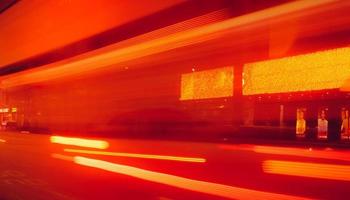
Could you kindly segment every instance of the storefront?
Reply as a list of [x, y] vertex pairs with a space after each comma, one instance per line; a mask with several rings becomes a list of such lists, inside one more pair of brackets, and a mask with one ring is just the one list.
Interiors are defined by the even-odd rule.
[[0, 115], [1, 129], [4, 130], [9, 129], [13, 129], [17, 128], [18, 115], [17, 111], [18, 111], [16, 107], [2, 107], [4, 108], [0, 108]]
[[348, 111], [350, 104], [350, 93], [339, 90], [350, 76], [350, 47], [341, 48], [272, 60], [251, 63], [244, 65], [243, 74], [244, 81], [243, 88], [243, 93], [245, 101], [252, 106], [251, 110], [250, 119], [245, 119], [253, 126], [264, 126], [285, 128], [286, 129], [294, 127], [295, 137], [300, 138], [324, 140], [349, 140], [348, 126], [349, 128]]

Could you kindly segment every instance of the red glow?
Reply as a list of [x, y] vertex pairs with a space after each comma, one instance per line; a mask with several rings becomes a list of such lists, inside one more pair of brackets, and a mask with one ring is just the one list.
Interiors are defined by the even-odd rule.
[[76, 146], [87, 147], [91, 148], [104, 149], [108, 148], [109, 144], [108, 142], [100, 140], [96, 140], [86, 139], [76, 138], [57, 136], [51, 136], [50, 139], [51, 142], [60, 144]]
[[68, 156], [60, 154], [52, 154], [50, 155], [54, 158], [63, 160], [68, 161], [73, 161], [74, 160], [72, 156]]
[[64, 149], [65, 152], [69, 152], [86, 154], [99, 155], [113, 156], [120, 157], [141, 158], [148, 159], [167, 160], [175, 161], [190, 162], [197, 162], [202, 163], [206, 162], [206, 159], [202, 158], [185, 157], [173, 156], [156, 155], [146, 154], [125, 153], [115, 152], [92, 151], [90, 150], [70, 149]]
[[294, 162], [284, 161], [268, 160], [263, 162], [263, 169], [265, 173], [278, 174], [296, 176], [315, 178], [326, 179], [345, 181], [350, 181], [350, 165], [344, 165], [322, 164], [314, 163]]
[[0, 142], [5, 143], [6, 141], [7, 140], [1, 139], [0, 138]]
[[208, 194], [231, 199], [243, 199], [248, 200], [263, 199], [267, 200], [278, 199], [282, 200], [303, 199], [307, 199], [301, 197], [279, 194], [248, 189], [236, 187], [220, 184], [203, 181], [195, 180], [178, 176], [146, 170], [134, 167], [112, 163], [100, 160], [93, 159], [82, 157], [74, 157], [74, 162], [78, 164], [95, 168], [101, 169], [112, 172], [130, 176], [144, 180], [167, 185], [187, 190]]
[[[130, 22], [183, 2], [183, 0], [157, 1], [139, 0], [137, 4], [127, 1], [114, 1], [104, 0], [89, 2], [91, 1], [74, 0], [76, 1], [18, 1], [15, 6], [1, 14], [0, 29], [0, 53], [2, 56], [0, 62], [0, 66], [2, 66], [55, 49], [99, 33]], [[37, 12], [27, 12], [34, 9]], [[14, 49], [10, 52], [8, 49]]]
[[252, 150], [258, 153], [272, 154], [277, 155], [284, 155], [297, 156], [314, 158], [333, 159], [339, 160], [350, 161], [349, 152], [348, 151], [340, 152], [339, 151], [335, 152], [330, 150], [331, 151], [319, 150], [314, 150], [310, 148], [308, 149], [293, 148], [283, 147], [279, 147], [259, 146], [254, 146]]
[[[142, 58], [154, 54], [160, 53], [178, 48], [201, 43], [215, 39], [220, 38], [225, 34], [227, 34], [242, 30], [243, 27], [246, 31], [247, 25], [254, 29], [256, 24], [275, 18], [288, 15], [288, 13], [303, 12], [308, 9], [332, 3], [335, 0], [321, 0], [317, 1], [296, 1], [255, 12], [244, 15], [220, 22], [214, 23], [188, 30], [177, 32], [154, 39], [154, 32], [150, 38], [147, 34], [91, 52], [80, 55], [70, 59], [51, 64], [35, 69], [2, 78], [1, 87], [11, 87], [20, 85], [40, 82], [82, 73], [91, 71], [113, 65], [119, 66], [115, 64]], [[66, 29], [71, 33], [75, 32], [70, 29]], [[162, 33], [167, 32], [162, 29]], [[25, 31], [16, 31], [19, 32], [27, 32]], [[6, 48], [6, 50], [13, 48]], [[43, 44], [41, 42], [37, 44]]]
[[322, 150], [317, 150], [310, 148], [304, 148], [306, 149], [301, 148], [281, 147], [268, 146], [246, 145], [220, 145], [219, 148], [230, 150], [247, 151], [253, 151], [257, 153], [279, 155], [296, 156], [313, 158], [332, 159], [337, 160], [350, 161], [350, 157], [349, 156], [350, 152], [348, 151], [344, 151]]

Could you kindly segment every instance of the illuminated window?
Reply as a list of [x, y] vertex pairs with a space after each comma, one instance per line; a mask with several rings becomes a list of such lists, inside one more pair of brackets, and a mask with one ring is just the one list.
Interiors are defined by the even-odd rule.
[[336, 89], [341, 87], [348, 78], [350, 78], [350, 47], [323, 51], [302, 55], [260, 62], [246, 64], [244, 67], [244, 79], [243, 94], [246, 95], [262, 94], [267, 93], [278, 93], [304, 91], [310, 91], [328, 89]]
[[180, 100], [203, 99], [224, 97], [233, 96], [233, 67], [225, 67], [221, 68], [203, 71], [184, 74], [181, 77], [181, 95]]
[[17, 112], [17, 108], [15, 106], [13, 109], [12, 107], [12, 112]]

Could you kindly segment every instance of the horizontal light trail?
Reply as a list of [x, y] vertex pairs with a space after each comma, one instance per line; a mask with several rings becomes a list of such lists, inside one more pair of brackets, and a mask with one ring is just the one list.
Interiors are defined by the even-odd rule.
[[109, 143], [105, 141], [100, 140], [96, 140], [77, 138], [68, 137], [56, 136], [51, 136], [50, 139], [51, 142], [60, 144], [76, 146], [84, 147], [101, 149], [105, 149], [109, 147]]
[[272, 160], [268, 160], [263, 162], [263, 170], [265, 173], [285, 175], [305, 177], [313, 178], [326, 179], [344, 181], [350, 181], [350, 165], [342, 165], [326, 164], [310, 163], [298, 162], [282, 161]]
[[259, 146], [254, 146], [253, 149], [254, 152], [259, 153], [269, 154], [280, 155], [299, 156], [302, 157], [319, 158], [326, 159], [333, 159], [337, 160], [350, 161], [350, 152], [348, 151], [343, 152], [339, 151], [318, 150], [314, 150], [309, 148], [307, 149], [296, 148], [280, 147]]
[[144, 154], [127, 153], [115, 152], [95, 151], [88, 150], [72, 149], [64, 149], [65, 152], [78, 153], [86, 154], [101, 155], [111, 156], [122, 157], [141, 158], [148, 159], [169, 160], [174, 161], [191, 162], [195, 162], [202, 163], [206, 162], [206, 159], [202, 158], [187, 157], [171, 156], [160, 155]]
[[1, 79], [0, 87], [11, 87], [26, 84], [34, 83], [59, 78], [91, 71], [102, 68], [156, 54], [191, 45], [199, 44], [204, 42], [223, 37], [223, 35], [242, 30], [248, 27], [254, 28], [264, 22], [277, 18], [300, 12], [307, 14], [306, 10], [331, 4], [338, 1], [332, 0], [306, 1], [295, 1], [236, 17], [226, 20], [175, 33], [158, 38], [137, 43], [121, 47], [116, 44], [114, 45], [118, 47], [111, 46], [101, 49], [98, 51], [90, 52], [74, 58], [65, 60], [61, 62], [50, 64], [36, 70], [30, 70], [25, 72], [7, 76]]
[[125, 165], [122, 165], [104, 161], [77, 156], [78, 157], [74, 157], [74, 162], [80, 165], [96, 168], [137, 178], [144, 180], [167, 185], [183, 189], [207, 194], [232, 199], [257, 200], [255, 199], [264, 200], [289, 200], [308, 199], [302, 197], [280, 194], [260, 191], [236, 187], [220, 184], [196, 180], [168, 174], [151, 171]]
[[7, 140], [1, 139], [0, 138], [0, 142], [5, 143], [6, 141]]
[[313, 158], [329, 159], [336, 160], [350, 161], [350, 151], [340, 151], [326, 150], [328, 149], [322, 150], [317, 150], [309, 148], [298, 148], [282, 147], [264, 146], [250, 145], [246, 144], [248, 145], [219, 145], [219, 148], [227, 150], [249, 151], [253, 151], [257, 153], [267, 154], [278, 155], [291, 156], [295, 156]]

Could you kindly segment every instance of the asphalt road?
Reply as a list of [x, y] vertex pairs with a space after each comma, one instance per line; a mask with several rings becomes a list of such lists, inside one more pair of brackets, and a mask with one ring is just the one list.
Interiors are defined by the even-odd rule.
[[0, 132], [0, 200], [72, 200], [147, 199], [167, 200], [178, 199], [267, 199], [347, 199], [350, 195], [350, 151], [328, 148], [316, 149], [309, 147], [270, 146], [247, 144], [229, 144], [142, 140], [109, 139], [97, 138], [84, 138], [90, 140], [81, 140], [26, 133], [8, 132]]

